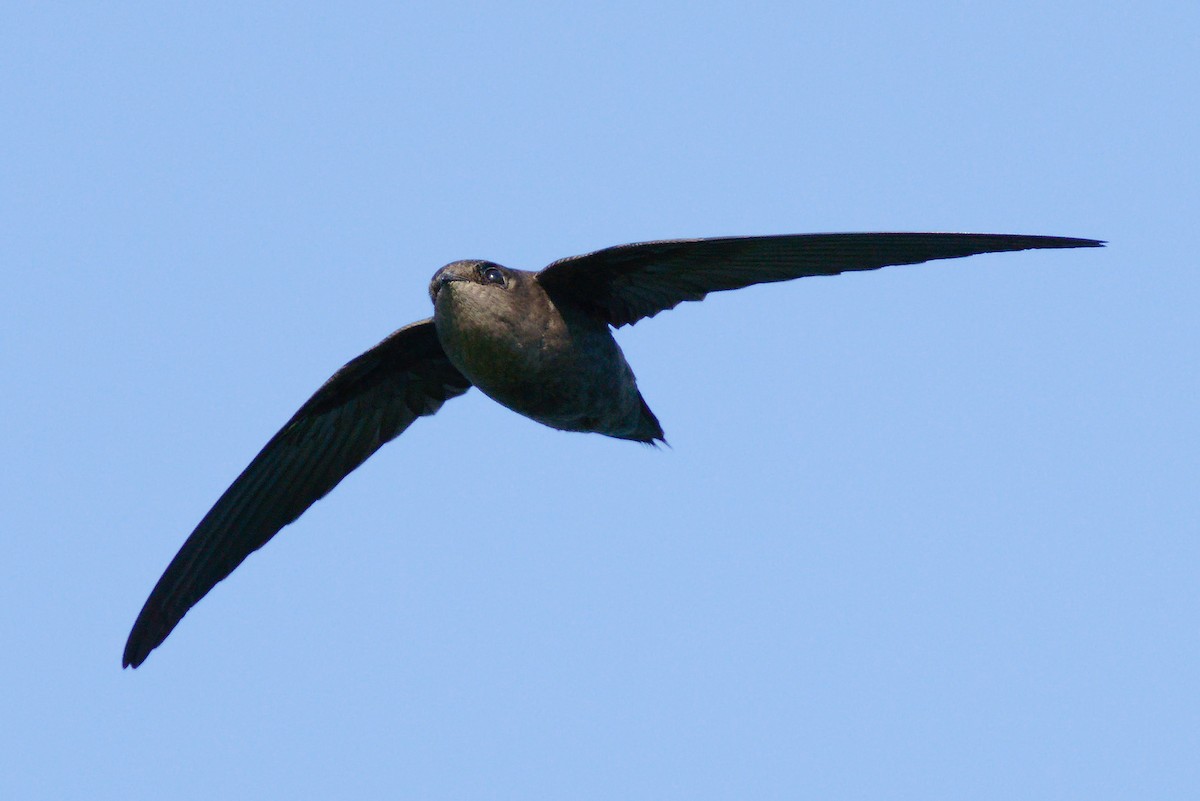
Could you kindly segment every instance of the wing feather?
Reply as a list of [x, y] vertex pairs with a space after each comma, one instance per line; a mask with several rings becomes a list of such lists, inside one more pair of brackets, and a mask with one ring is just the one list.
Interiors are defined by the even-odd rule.
[[993, 252], [1046, 248], [1098, 247], [1104, 244], [1097, 240], [1064, 237], [996, 234], [930, 233], [838, 233], [672, 240], [616, 246], [556, 261], [537, 274], [545, 290], [588, 308], [616, 327], [634, 323], [684, 302], [702, 300], [708, 293], [810, 276], [827, 275]]
[[214, 505], [185, 542], [152, 591], [130, 633], [123, 656], [123, 665], [137, 667], [170, 633], [187, 611], [252, 553], [334, 487], [380, 447], [406, 429], [418, 417], [435, 413], [445, 401], [466, 392], [471, 383], [450, 364], [438, 341], [431, 318], [402, 328], [340, 369], [296, 413], [266, 445]]

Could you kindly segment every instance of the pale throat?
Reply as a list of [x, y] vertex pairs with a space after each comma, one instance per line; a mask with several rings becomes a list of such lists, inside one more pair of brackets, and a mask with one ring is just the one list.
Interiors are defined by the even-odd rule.
[[544, 368], [544, 352], [547, 323], [558, 315], [522, 312], [511, 302], [497, 302], [471, 290], [438, 301], [434, 321], [440, 340], [451, 362], [474, 383], [486, 392], [492, 388], [499, 390], [536, 381]]

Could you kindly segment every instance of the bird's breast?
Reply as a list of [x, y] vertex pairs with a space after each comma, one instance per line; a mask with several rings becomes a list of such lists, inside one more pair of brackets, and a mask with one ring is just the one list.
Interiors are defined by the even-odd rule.
[[519, 309], [499, 303], [474, 303], [472, 296], [443, 298], [440, 293], [436, 304], [435, 323], [440, 341], [451, 362], [486, 395], [517, 412], [555, 428], [570, 430], [599, 430], [615, 417], [629, 417], [631, 406], [639, 403], [633, 375], [606, 324], [598, 320], [563, 312], [542, 293], [526, 299]]

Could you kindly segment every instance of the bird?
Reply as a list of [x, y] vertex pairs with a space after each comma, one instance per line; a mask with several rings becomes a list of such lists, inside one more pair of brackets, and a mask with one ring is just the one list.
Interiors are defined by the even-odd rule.
[[957, 233], [870, 233], [866, 232], [679, 239], [624, 244], [558, 260], [537, 272], [509, 268], [485, 259], [452, 261], [435, 272], [428, 288], [434, 311], [431, 317], [406, 325], [336, 371], [274, 435], [201, 520], [157, 582], [136, 619], [124, 649], [122, 667], [138, 668], [192, 607], [248, 557], [419, 417], [433, 415], [445, 402], [476, 387], [503, 406], [556, 430], [594, 433], [651, 445], [666, 441], [662, 426], [639, 391], [634, 374], [611, 332], [687, 302], [703, 300], [709, 293], [760, 284], [997, 252], [1104, 246], [1101, 240], [1057, 236]]

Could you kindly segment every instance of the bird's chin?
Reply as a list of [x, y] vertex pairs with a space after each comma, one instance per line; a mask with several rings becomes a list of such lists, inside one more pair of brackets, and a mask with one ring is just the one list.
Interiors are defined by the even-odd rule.
[[431, 287], [430, 294], [435, 313], [452, 313], [454, 309], [462, 303], [463, 299], [462, 295], [454, 285], [460, 282], [444, 282], [435, 286]]

